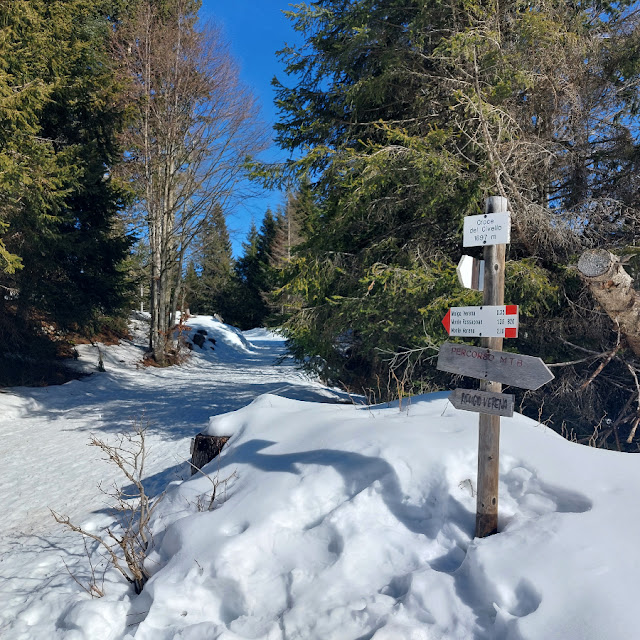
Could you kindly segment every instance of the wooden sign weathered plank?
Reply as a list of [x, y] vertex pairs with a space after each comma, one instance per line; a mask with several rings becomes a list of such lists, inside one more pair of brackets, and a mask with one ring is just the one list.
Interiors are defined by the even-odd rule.
[[553, 374], [540, 358], [477, 347], [446, 342], [440, 348], [437, 365], [438, 370], [518, 387], [531, 390], [537, 389], [554, 378]]
[[457, 409], [480, 413], [509, 417], [513, 416], [514, 410], [514, 395], [483, 391], [457, 388], [449, 395], [449, 400], [453, 406]]

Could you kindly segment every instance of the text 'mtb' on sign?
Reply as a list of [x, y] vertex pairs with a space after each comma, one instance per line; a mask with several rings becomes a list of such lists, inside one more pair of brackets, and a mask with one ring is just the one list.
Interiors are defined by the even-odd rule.
[[525, 389], [534, 390], [552, 380], [554, 376], [541, 358], [453, 343], [445, 342], [440, 348], [436, 369], [451, 373], [489, 381], [502, 383]]
[[463, 247], [482, 246], [505, 244], [510, 244], [510, 231], [511, 225], [509, 212], [484, 214], [473, 216], [466, 216], [464, 219], [463, 232]]
[[442, 323], [450, 336], [472, 337], [518, 338], [519, 315], [518, 305], [485, 305], [474, 307], [451, 307], [443, 319]]
[[493, 392], [456, 388], [449, 397], [449, 400], [456, 409], [508, 417], [512, 417], [514, 410], [514, 395]]

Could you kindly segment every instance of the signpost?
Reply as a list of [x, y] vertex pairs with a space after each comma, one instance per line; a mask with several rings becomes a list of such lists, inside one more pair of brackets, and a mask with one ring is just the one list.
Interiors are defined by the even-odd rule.
[[[510, 213], [506, 210], [493, 213], [488, 212], [482, 215], [468, 216], [464, 218], [463, 232], [463, 247], [498, 245], [510, 243]], [[497, 200], [495, 197], [488, 200]], [[504, 200], [506, 204], [506, 198], [500, 198]]]
[[514, 408], [514, 396], [509, 394], [496, 393], [456, 388], [449, 397], [449, 400], [456, 409], [508, 417], [513, 416]]
[[442, 323], [450, 336], [516, 338], [518, 334], [519, 318], [518, 305], [494, 305], [490, 306], [468, 307], [451, 307], [443, 319]]
[[519, 322], [518, 305], [504, 305], [504, 287], [506, 244], [510, 243], [510, 216], [507, 199], [503, 197], [491, 197], [485, 202], [485, 214], [465, 217], [463, 231], [463, 247], [484, 246], [483, 261], [464, 255], [456, 269], [462, 287], [483, 291], [483, 305], [476, 307], [452, 307], [441, 321], [450, 336], [481, 337], [481, 348], [446, 342], [440, 347], [437, 369], [480, 379], [480, 390], [456, 389], [450, 396], [450, 401], [456, 408], [479, 413], [478, 477], [477, 486], [476, 537], [484, 537], [497, 532], [499, 461], [500, 417], [513, 415], [514, 395], [502, 394], [502, 383], [533, 390], [550, 381], [554, 376], [541, 359], [502, 351], [503, 338], [517, 338]]
[[540, 358], [460, 344], [447, 342], [441, 346], [438, 357], [437, 369], [460, 375], [507, 384], [520, 388], [531, 390], [537, 389], [553, 379], [554, 375]]
[[[485, 203], [485, 216], [481, 218], [486, 222], [486, 226], [478, 226], [480, 216], [475, 216], [466, 226], [465, 242], [471, 242], [470, 246], [484, 244], [485, 280], [483, 295], [483, 305], [494, 306], [504, 304], [504, 289], [506, 244], [510, 239], [510, 219], [507, 198], [491, 197]], [[500, 416], [486, 413], [479, 413], [478, 467], [476, 521], [476, 537], [485, 537], [497, 532], [498, 518], [499, 447], [500, 431]], [[487, 349], [502, 350], [503, 337], [481, 337], [481, 346]], [[492, 381], [487, 378], [480, 381], [480, 391], [500, 393], [502, 389], [501, 383]], [[501, 244], [494, 244], [494, 240], [500, 240]], [[484, 239], [478, 238], [487, 233]]]

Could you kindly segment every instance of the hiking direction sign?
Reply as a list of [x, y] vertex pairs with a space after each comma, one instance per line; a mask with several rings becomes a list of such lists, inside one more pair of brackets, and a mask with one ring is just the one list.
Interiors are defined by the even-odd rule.
[[438, 370], [488, 381], [497, 382], [529, 390], [535, 390], [554, 379], [554, 375], [540, 358], [461, 344], [446, 342], [440, 347], [437, 364]]
[[512, 417], [514, 410], [514, 395], [501, 393], [457, 388], [449, 395], [449, 401], [456, 409], [508, 417]]
[[465, 217], [463, 225], [463, 247], [483, 247], [484, 269], [477, 258], [463, 256], [456, 270], [462, 287], [483, 291], [483, 307], [451, 307], [442, 321], [450, 336], [480, 337], [482, 346], [474, 347], [446, 342], [441, 346], [438, 357], [437, 369], [460, 375], [480, 378], [480, 390], [455, 389], [449, 400], [456, 408], [479, 413], [478, 465], [476, 524], [476, 537], [485, 537], [498, 531], [499, 444], [501, 416], [513, 416], [513, 396], [500, 393], [502, 383], [528, 389], [537, 389], [554, 377], [541, 359], [501, 351], [503, 338], [517, 338], [519, 319], [518, 305], [504, 305], [506, 247], [510, 242], [511, 215], [508, 210], [507, 197], [493, 196], [485, 200], [485, 214]]
[[443, 319], [442, 323], [450, 336], [475, 337], [517, 338], [519, 321], [518, 305], [485, 305], [476, 307], [451, 307]]
[[459, 282], [462, 287], [483, 292], [484, 284], [484, 260], [479, 260], [468, 255], [463, 255], [460, 260], [456, 270]]

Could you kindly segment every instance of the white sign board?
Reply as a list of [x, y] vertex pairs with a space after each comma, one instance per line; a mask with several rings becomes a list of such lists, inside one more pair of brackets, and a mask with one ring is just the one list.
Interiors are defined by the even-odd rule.
[[518, 305], [487, 305], [475, 307], [451, 307], [442, 321], [444, 326], [450, 336], [475, 337], [489, 337], [518, 338], [519, 320]]
[[463, 236], [463, 247], [494, 245], [510, 243], [510, 230], [511, 224], [509, 212], [486, 214], [471, 216], [464, 217]]
[[479, 260], [467, 255], [463, 255], [460, 260], [456, 270], [459, 281], [462, 287], [483, 292], [484, 278], [484, 260]]

